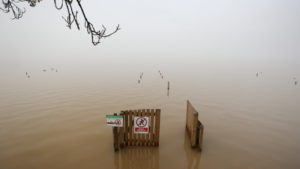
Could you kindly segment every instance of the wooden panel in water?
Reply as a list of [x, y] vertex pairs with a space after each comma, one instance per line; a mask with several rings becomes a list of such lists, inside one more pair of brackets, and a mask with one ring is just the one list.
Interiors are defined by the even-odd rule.
[[[120, 146], [121, 144], [121, 147], [126, 146], [159, 146], [160, 123], [160, 114], [161, 110], [159, 109], [140, 109], [138, 110], [133, 110], [121, 111], [120, 115], [122, 115], [124, 119], [124, 127], [118, 128], [113, 128], [115, 148]], [[149, 119], [148, 123], [149, 127], [149, 132], [140, 134], [134, 132], [134, 117], [137, 117], [135, 116], [142, 117], [148, 117]]]

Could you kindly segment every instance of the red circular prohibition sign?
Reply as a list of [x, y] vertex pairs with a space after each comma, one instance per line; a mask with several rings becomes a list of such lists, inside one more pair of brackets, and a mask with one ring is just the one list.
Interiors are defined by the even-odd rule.
[[115, 123], [116, 125], [120, 125], [121, 123], [122, 122], [118, 119], [116, 119]]
[[147, 125], [147, 121], [146, 118], [142, 117], [140, 117], [136, 119], [136, 125], [139, 127], [145, 127]]

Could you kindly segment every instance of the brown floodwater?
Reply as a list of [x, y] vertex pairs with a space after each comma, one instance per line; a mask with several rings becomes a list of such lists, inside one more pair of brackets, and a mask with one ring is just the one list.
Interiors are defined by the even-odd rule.
[[[247, 66], [252, 63], [241, 63], [237, 66], [203, 61], [196, 62], [183, 60], [176, 61], [166, 60], [150, 62], [150, 58], [144, 62], [139, 59], [137, 64], [134, 60], [124, 61], [98, 62], [96, 58], [82, 63], [78, 62], [77, 67], [70, 63], [53, 65], [54, 71], [50, 67], [36, 66], [16, 68], [7, 68], [1, 75], [0, 104], [0, 169], [64, 169], [68, 168], [77, 169], [87, 168], [92, 169], [184, 169], [200, 168], [207, 169], [280, 169], [284, 168], [293, 169], [300, 169], [300, 86], [294, 84], [293, 76], [299, 75], [299, 70], [282, 69], [278, 70], [276, 66], [267, 68]], [[105, 115], [129, 109], [146, 109], [149, 108], [158, 108], [162, 109], [160, 147], [127, 147], [118, 152], [114, 152], [113, 145], [112, 128], [105, 125]], [[199, 113], [200, 120], [205, 127], [203, 151], [199, 152], [191, 149], [185, 131], [186, 100], [190, 100]], [[167, 90], [168, 80], [170, 84], [170, 91]], [[25, 74], [26, 70], [30, 75], [29, 79]], [[159, 71], [164, 75], [162, 79]], [[143, 71], [143, 78], [139, 78]]]

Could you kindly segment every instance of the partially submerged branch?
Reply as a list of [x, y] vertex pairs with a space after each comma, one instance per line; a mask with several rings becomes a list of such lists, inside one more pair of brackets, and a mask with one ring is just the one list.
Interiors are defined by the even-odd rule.
[[[55, 7], [58, 11], [59, 10], [63, 9], [64, 5], [66, 6], [67, 15], [66, 17], [62, 17], [65, 22], [67, 23], [67, 27], [71, 29], [71, 28], [74, 22], [75, 23], [78, 30], [80, 30], [80, 25], [78, 19], [78, 14], [80, 14], [81, 13], [84, 19], [85, 24], [84, 24], [88, 34], [90, 34], [93, 45], [95, 45], [99, 44], [101, 39], [104, 38], [108, 37], [114, 34], [118, 31], [120, 30], [120, 24], [116, 26], [115, 30], [109, 33], [106, 32], [107, 28], [103, 25], [102, 24], [102, 29], [98, 30], [95, 29], [93, 25], [88, 19], [82, 6], [81, 1], [82, 0], [54, 0]], [[27, 2], [31, 7], [35, 7], [37, 3], [41, 2], [43, 0], [2, 0], [2, 5], [3, 3], [4, 8], [0, 8], [3, 12], [8, 13], [12, 12], [13, 14], [13, 18], [11, 19], [20, 19], [26, 11], [24, 7], [23, 10], [21, 7], [17, 5], [18, 3], [23, 2]], [[74, 3], [78, 8], [79, 6], [79, 13], [74, 7]]]

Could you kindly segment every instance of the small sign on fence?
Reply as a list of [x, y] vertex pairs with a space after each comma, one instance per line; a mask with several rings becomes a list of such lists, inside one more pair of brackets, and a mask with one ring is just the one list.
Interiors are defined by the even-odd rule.
[[123, 127], [123, 118], [122, 116], [114, 115], [106, 115], [106, 119], [107, 123], [108, 126], [119, 127]]
[[134, 133], [139, 134], [148, 134], [149, 132], [149, 117], [145, 117], [135, 116], [134, 119]]

